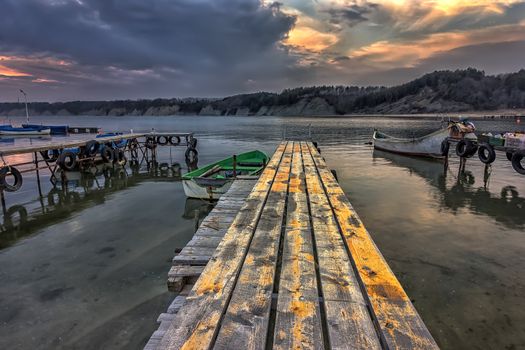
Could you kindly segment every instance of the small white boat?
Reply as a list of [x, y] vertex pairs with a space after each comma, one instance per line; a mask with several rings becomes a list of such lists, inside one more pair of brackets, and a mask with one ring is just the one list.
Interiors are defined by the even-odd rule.
[[46, 128], [42, 127], [36, 128], [30, 127], [32, 128], [26, 127], [13, 127], [9, 125], [2, 125], [4, 126], [0, 126], [0, 135], [12, 135], [10, 136], [17, 135], [50, 135], [51, 131], [50, 128]]
[[374, 131], [373, 137], [375, 149], [396, 153], [415, 156], [419, 156], [435, 158], [444, 158], [444, 154], [448, 151], [448, 148], [444, 149], [443, 141], [448, 138], [459, 140], [462, 139], [477, 139], [476, 135], [472, 132], [476, 129], [472, 123], [465, 121], [461, 122], [450, 122], [446, 128], [438, 130], [430, 134], [416, 138], [399, 138], [388, 135], [377, 130]]
[[449, 128], [445, 129], [441, 129], [428, 135], [416, 138], [398, 138], [388, 135], [376, 130], [373, 135], [374, 144], [374, 148], [380, 150], [409, 155], [430, 157], [435, 158], [442, 158], [441, 144], [449, 135]]

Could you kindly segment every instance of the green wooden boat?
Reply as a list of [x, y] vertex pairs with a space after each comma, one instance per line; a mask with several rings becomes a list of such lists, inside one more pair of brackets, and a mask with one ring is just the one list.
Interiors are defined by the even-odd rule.
[[212, 199], [218, 199], [223, 193], [227, 192], [235, 178], [239, 176], [253, 176], [257, 175], [263, 170], [269, 159], [267, 155], [260, 151], [255, 150], [227, 158], [185, 174], [182, 178], [183, 186], [186, 196], [191, 198]]

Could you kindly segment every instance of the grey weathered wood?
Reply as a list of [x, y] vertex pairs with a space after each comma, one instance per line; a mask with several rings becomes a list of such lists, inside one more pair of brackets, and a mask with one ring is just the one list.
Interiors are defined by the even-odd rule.
[[375, 320], [376, 325], [380, 332], [381, 339], [385, 346], [391, 349], [438, 349], [437, 345], [399, 282], [381, 254], [355, 211], [313, 144], [308, 143], [308, 147], [314, 161], [325, 191], [338, 223], [346, 246], [357, 269], [357, 277], [363, 287]]
[[293, 155], [292, 168], [289, 183], [289, 192], [287, 204], [287, 214], [282, 256], [282, 265], [280, 274], [276, 318], [273, 345], [273, 349], [323, 349], [323, 340], [320, 310], [318, 298], [317, 281], [308, 206], [307, 196], [302, 161], [300, 144], [295, 142]]
[[285, 152], [286, 144], [281, 144], [254, 187], [242, 208], [219, 245], [212, 259], [208, 264], [197, 282], [194, 286], [184, 305], [161, 341], [160, 347], [166, 349], [177, 349], [181, 348], [194, 349], [204, 349], [209, 347], [217, 331], [222, 314], [226, 306], [234, 286], [236, 278], [243, 262], [247, 248], [259, 220], [261, 211], [273, 182], [281, 157]]
[[287, 147], [287, 151], [280, 162], [277, 174], [272, 184], [267, 201], [262, 209], [262, 213], [245, 259], [229, 304], [223, 318], [221, 326], [215, 342], [214, 349], [265, 349], [273, 287], [284, 212], [286, 202], [293, 148], [294, 143], [290, 142]]
[[307, 192], [310, 205], [314, 237], [318, 258], [318, 262], [326, 321], [330, 346], [336, 349], [380, 349], [380, 343], [374, 327], [373, 321], [367, 310], [366, 302], [363, 296], [352, 266], [340, 232], [321, 181], [318, 175], [316, 166], [311, 156], [307, 144], [301, 143]]

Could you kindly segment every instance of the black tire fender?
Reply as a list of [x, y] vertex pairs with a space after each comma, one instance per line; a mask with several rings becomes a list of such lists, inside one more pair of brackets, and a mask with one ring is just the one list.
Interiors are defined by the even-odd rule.
[[[20, 171], [15, 168], [11, 166], [5, 166], [0, 169], [0, 188], [8, 192], [14, 192], [18, 191], [21, 187], [23, 183], [22, 175], [21, 175]], [[14, 180], [13, 184], [9, 184], [6, 179], [8, 176], [12, 176]]]
[[510, 161], [512, 161], [513, 152], [511, 152], [507, 151], [506, 154], [506, 158]]
[[458, 157], [463, 157], [468, 158], [472, 156], [475, 152], [477, 149], [476, 145], [470, 140], [462, 139], [457, 143], [456, 148], [456, 153]]
[[171, 136], [168, 138], [170, 145], [176, 146], [180, 144], [181, 140], [179, 136]]
[[77, 165], [77, 156], [74, 152], [68, 151], [66, 150], [61, 153], [57, 161], [58, 166], [59, 165], [62, 170], [71, 171], [75, 169]]
[[104, 162], [113, 162], [115, 158], [115, 151], [110, 147], [106, 145], [101, 151], [101, 156]]
[[94, 140], [92, 140], [87, 142], [84, 149], [84, 153], [86, 157], [92, 157], [96, 155], [98, 153], [100, 146], [98, 142]]
[[158, 136], [157, 139], [157, 144], [163, 146], [168, 144], [169, 140], [169, 138], [165, 136]]
[[518, 151], [514, 152], [511, 160], [512, 166], [516, 172], [517, 172], [522, 175], [525, 175], [525, 168], [523, 164], [522, 163], [523, 159], [525, 156], [525, 151]]
[[41, 151], [40, 153], [42, 157], [46, 162], [51, 163], [55, 162], [58, 158], [60, 154], [60, 151], [56, 149], [52, 150]]
[[493, 146], [490, 145], [486, 143], [483, 143], [479, 145], [478, 150], [478, 156], [481, 162], [485, 164], [490, 164], [494, 162], [496, 158], [496, 153]]

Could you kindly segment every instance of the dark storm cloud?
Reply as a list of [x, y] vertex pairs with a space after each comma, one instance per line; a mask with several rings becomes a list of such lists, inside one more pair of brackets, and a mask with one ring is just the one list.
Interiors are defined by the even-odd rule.
[[[220, 94], [243, 90], [247, 81], [254, 82], [284, 73], [294, 62], [294, 58], [278, 45], [295, 23], [295, 18], [281, 13], [279, 2], [265, 7], [257, 0], [86, 0], [82, 1], [0, 0], [0, 48], [3, 55], [30, 57], [36, 55], [71, 61], [75, 67], [69, 72], [52, 72], [52, 63], [36, 68], [44, 72], [52, 79], [69, 77], [74, 82], [74, 77], [87, 79], [84, 84], [93, 84], [112, 78], [120, 78], [128, 82], [140, 77], [144, 80], [158, 80], [163, 88], [173, 86], [172, 90], [162, 95], [185, 94]], [[20, 61], [17, 69], [35, 72], [35, 66], [31, 69]], [[167, 79], [179, 79], [185, 82], [180, 84], [165, 84]], [[143, 87], [136, 95], [145, 95]], [[247, 71], [254, 73], [245, 76]]]
[[378, 7], [378, 5], [371, 3], [367, 4], [361, 5], [354, 4], [341, 8], [334, 8], [327, 10], [327, 11], [331, 18], [330, 22], [334, 24], [339, 24], [344, 23], [351, 27], [368, 20], [365, 14], [369, 14], [370, 12]]

